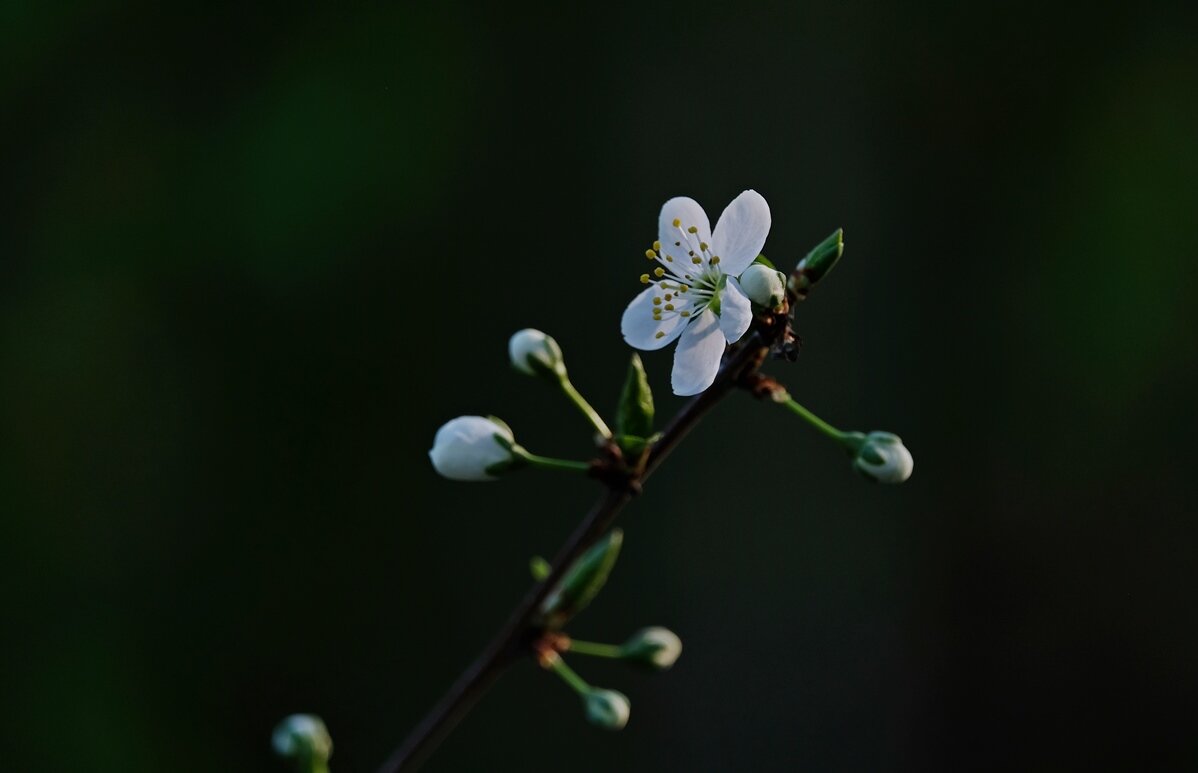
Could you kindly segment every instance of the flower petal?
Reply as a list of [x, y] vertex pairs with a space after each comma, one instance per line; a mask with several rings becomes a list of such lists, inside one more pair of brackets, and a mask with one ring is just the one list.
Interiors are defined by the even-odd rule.
[[746, 190], [734, 199], [721, 214], [711, 241], [712, 253], [720, 257], [720, 268], [726, 273], [737, 277], [756, 259], [764, 245], [771, 225], [771, 217], [768, 205], [763, 197], [754, 190]]
[[744, 335], [752, 321], [752, 311], [751, 302], [740, 286], [736, 278], [729, 276], [724, 291], [721, 295], [720, 328], [729, 344], [735, 343]]
[[[658, 238], [660, 242], [662, 256], [669, 255], [673, 257], [675, 267], [690, 262], [689, 252], [693, 251], [698, 255], [700, 242], [712, 243], [709, 220], [701, 206], [689, 197], [674, 197], [664, 204], [659, 217]], [[696, 234], [690, 234], [688, 230], [692, 226], [696, 227]], [[677, 228], [673, 224], [674, 220], [678, 220], [680, 224]]]
[[[625, 309], [621, 322], [621, 331], [626, 342], [631, 346], [641, 350], [650, 351], [662, 348], [673, 342], [682, 332], [689, 320], [676, 314], [659, 322], [653, 319], [653, 297], [662, 297], [664, 291], [656, 285], [651, 285], [636, 296]], [[657, 332], [664, 332], [663, 336], [657, 338]]]
[[675, 394], [685, 396], [697, 394], [708, 388], [715, 379], [725, 347], [725, 340], [720, 330], [718, 317], [713, 312], [704, 312], [687, 325], [675, 354], [672, 376], [672, 386]]

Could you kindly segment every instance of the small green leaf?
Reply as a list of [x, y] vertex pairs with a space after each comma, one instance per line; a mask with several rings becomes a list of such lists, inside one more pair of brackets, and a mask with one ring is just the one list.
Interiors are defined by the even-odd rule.
[[566, 574], [559, 587], [549, 594], [542, 606], [542, 611], [546, 617], [546, 625], [551, 628], [558, 628], [567, 622], [590, 603], [603, 587], [618, 557], [622, 542], [622, 530], [613, 529], [576, 561]]
[[633, 353], [617, 411], [616, 431], [617, 435], [644, 438], [653, 433], [654, 406], [652, 394], [642, 362], [638, 354]]
[[530, 559], [529, 566], [530, 572], [533, 578], [538, 582], [547, 578], [551, 572], [551, 567], [548, 561], [540, 556], [534, 556]]
[[753, 262], [764, 265], [772, 269], [776, 270], [776, 266], [763, 254], [759, 254]]

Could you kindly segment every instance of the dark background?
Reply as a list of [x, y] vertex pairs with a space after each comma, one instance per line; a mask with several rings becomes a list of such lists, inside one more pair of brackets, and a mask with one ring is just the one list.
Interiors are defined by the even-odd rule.
[[[205, 4], [11, 3], [2, 11], [0, 159], [7, 202], [0, 212], [0, 489], [6, 768], [16, 771], [273, 771], [269, 730], [293, 710], [321, 713], [335, 737], [334, 771], [372, 771], [478, 650], [528, 585], [527, 557], [554, 551], [595, 495], [595, 483], [534, 471], [485, 487], [439, 480], [425, 457], [436, 427], [459, 413], [498, 413], [532, 451], [574, 458], [587, 454], [587, 429], [564, 401], [507, 368], [506, 338], [520, 326], [543, 327], [562, 343], [576, 384], [606, 411], [614, 404], [628, 354], [617, 330], [665, 198], [690, 194], [714, 216], [744, 187], [764, 193], [774, 213], [766, 254], [787, 267], [836, 226], [846, 228], [846, 258], [799, 314], [805, 354], [777, 373], [802, 401], [842, 428], [897, 431], [916, 455], [916, 474], [904, 487], [873, 487], [853, 475], [837, 450], [788, 414], [734, 395], [692, 435], [625, 517], [626, 548], [606, 592], [573, 626], [578, 637], [616, 641], [643, 624], [669, 625], [687, 644], [675, 669], [655, 676], [576, 659], [583, 676], [633, 698], [632, 722], [618, 735], [591, 729], [567, 688], [529, 664], [513, 670], [431, 761], [427, 770], [748, 771], [1194, 769], [1198, 764], [1195, 586], [1195, 206], [1198, 201], [1198, 6], [824, 2], [535, 9], [532, 4], [310, 3], [224, 9]], [[669, 351], [646, 356], [663, 415], [682, 404], [668, 393]]]

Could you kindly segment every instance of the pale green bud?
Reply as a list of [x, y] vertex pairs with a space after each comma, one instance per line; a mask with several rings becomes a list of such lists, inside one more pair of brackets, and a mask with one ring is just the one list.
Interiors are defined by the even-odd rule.
[[523, 329], [512, 335], [509, 341], [509, 353], [512, 366], [519, 371], [528, 375], [539, 376], [558, 384], [566, 375], [563, 354], [557, 342], [542, 331], [534, 329]]
[[277, 754], [292, 761], [296, 770], [300, 773], [314, 773], [328, 771], [327, 764], [331, 756], [333, 747], [331, 738], [322, 720], [314, 715], [296, 714], [286, 718], [277, 725], [272, 735], [272, 744]]
[[620, 730], [626, 725], [630, 714], [630, 703], [627, 697], [617, 691], [593, 688], [583, 695], [583, 699], [587, 720], [597, 726], [611, 730]]
[[679, 637], [667, 628], [656, 626], [643, 629], [632, 635], [621, 647], [621, 655], [623, 659], [641, 663], [660, 670], [670, 669], [682, 651], [682, 643]]
[[782, 273], [766, 265], [757, 263], [750, 266], [743, 272], [739, 278], [740, 285], [745, 294], [756, 304], [771, 309], [776, 309], [781, 305], [785, 297], [786, 279]]
[[853, 460], [853, 467], [867, 478], [880, 483], [900, 483], [908, 479], [912, 473], [914, 464], [912, 455], [898, 436], [887, 432], [876, 431], [863, 436]]

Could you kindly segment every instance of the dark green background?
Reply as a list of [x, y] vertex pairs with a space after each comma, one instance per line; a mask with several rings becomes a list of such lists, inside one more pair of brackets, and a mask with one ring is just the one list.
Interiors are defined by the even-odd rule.
[[[498, 413], [532, 451], [569, 457], [587, 454], [587, 430], [567, 404], [507, 368], [506, 337], [521, 326], [543, 327], [563, 344], [576, 384], [605, 410], [613, 405], [628, 354], [617, 330], [665, 198], [690, 194], [714, 215], [744, 187], [764, 193], [774, 213], [766, 254], [788, 266], [837, 225], [846, 228], [846, 258], [798, 318], [806, 346], [797, 365], [772, 368], [799, 398], [838, 426], [897, 431], [917, 458], [915, 477], [901, 488], [866, 485], [827, 442], [788, 415], [737, 394], [696, 431], [626, 516], [627, 546], [607, 591], [574, 626], [579, 637], [616, 640], [643, 624], [667, 624], [687, 642], [676, 669], [657, 676], [579, 660], [584, 676], [632, 696], [632, 722], [614, 736], [587, 727], [573, 695], [529, 664], [512, 671], [429, 764], [428, 770], [745, 771], [1194, 769], [1198, 764], [1194, 431], [1198, 153], [1197, 6], [822, 2], [541, 9], [504, 3], [485, 9], [449, 3], [309, 3], [223, 9], [208, 4], [10, 3], [1, 12], [0, 159], [7, 202], [0, 212], [0, 471], [5, 765], [10, 771], [273, 771], [268, 734], [280, 716], [299, 709], [323, 714], [336, 740], [335, 771], [372, 771], [481, 646], [528, 585], [527, 557], [555, 550], [595, 494], [595, 483], [532, 472], [485, 487], [437, 479], [425, 455], [438, 424], [460, 413]], [[668, 393], [669, 351], [646, 356], [663, 414], [682, 404]]]

